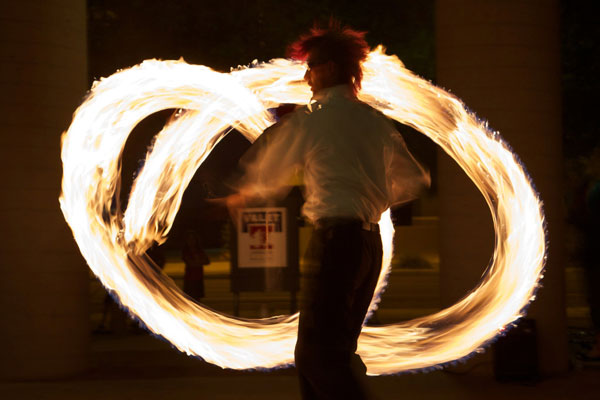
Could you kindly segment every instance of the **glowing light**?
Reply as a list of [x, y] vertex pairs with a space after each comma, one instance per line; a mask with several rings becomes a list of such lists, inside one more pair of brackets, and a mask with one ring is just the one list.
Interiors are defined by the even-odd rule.
[[[155, 272], [145, 252], [153, 241], [164, 242], [180, 204], [183, 193], [195, 171], [231, 126], [253, 141], [274, 121], [266, 110], [282, 103], [308, 103], [311, 92], [302, 80], [306, 65], [288, 60], [278, 59], [225, 74], [181, 61], [148, 61], [95, 83], [88, 97], [78, 109], [68, 130], [63, 136], [62, 156], [64, 171], [60, 204], [65, 217], [89, 266], [107, 288], [116, 292], [121, 302], [153, 332], [164, 337], [180, 350], [220, 366], [239, 369], [276, 367], [292, 363], [298, 315], [276, 317], [260, 320], [241, 320], [207, 309], [185, 297], [170, 279]], [[363, 328], [358, 350], [367, 365], [369, 374], [382, 374], [427, 368], [444, 364], [478, 351], [507, 325], [517, 319], [533, 296], [543, 269], [546, 248], [543, 218], [539, 200], [525, 172], [508, 147], [456, 98], [406, 70], [397, 57], [387, 55], [380, 46], [371, 53], [363, 65], [364, 80], [360, 98], [394, 119], [414, 127], [432, 139], [454, 158], [483, 194], [490, 208], [496, 233], [496, 245], [491, 264], [478, 286], [458, 303], [433, 315], [387, 326]], [[120, 157], [126, 140], [133, 127], [146, 116], [165, 108], [186, 110], [159, 133], [134, 186], [125, 213], [113, 204], [120, 185]], [[393, 228], [387, 212], [381, 220], [385, 264], [369, 311], [374, 310], [384, 289], [391, 262]]]

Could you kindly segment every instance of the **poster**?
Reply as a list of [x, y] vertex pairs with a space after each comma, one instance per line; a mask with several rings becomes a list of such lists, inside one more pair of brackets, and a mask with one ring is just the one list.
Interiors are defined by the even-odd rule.
[[286, 230], [286, 207], [262, 207], [260, 208], [247, 208], [240, 210], [238, 224], [238, 268], [275, 267], [281, 268], [287, 266]]

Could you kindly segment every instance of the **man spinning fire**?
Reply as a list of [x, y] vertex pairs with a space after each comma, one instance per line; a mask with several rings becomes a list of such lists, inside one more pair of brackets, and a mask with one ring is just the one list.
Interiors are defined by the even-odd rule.
[[298, 168], [302, 170], [305, 188], [303, 213], [315, 227], [306, 256], [307, 264], [303, 273], [302, 295], [295, 359], [303, 399], [367, 399], [369, 395], [365, 384], [366, 367], [356, 352], [358, 338], [379, 277], [382, 261], [382, 246], [378, 223], [383, 212], [390, 207], [412, 200], [430, 183], [429, 175], [413, 158], [393, 124], [384, 115], [357, 99], [362, 77], [361, 65], [369, 51], [364, 32], [358, 32], [332, 21], [327, 28], [313, 28], [290, 46], [291, 57], [308, 63], [305, 79], [314, 94], [310, 104], [298, 108], [265, 131], [241, 160], [245, 172], [236, 195], [227, 197], [227, 204], [232, 209], [244, 206], [248, 201], [283, 195], [289, 187], [290, 177]]

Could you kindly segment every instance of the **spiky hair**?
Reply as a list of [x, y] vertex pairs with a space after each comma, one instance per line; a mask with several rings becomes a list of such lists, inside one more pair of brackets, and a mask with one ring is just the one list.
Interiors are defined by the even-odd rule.
[[342, 26], [340, 22], [331, 18], [327, 27], [323, 28], [315, 24], [308, 33], [303, 35], [297, 40], [289, 46], [288, 52], [291, 57], [298, 60], [306, 60], [310, 52], [315, 51], [324, 62], [331, 61], [337, 65], [339, 70], [341, 83], [351, 83], [357, 92], [361, 86], [362, 74], [361, 63], [367, 56], [369, 52], [369, 46], [365, 39], [366, 32], [357, 31], [347, 26]]

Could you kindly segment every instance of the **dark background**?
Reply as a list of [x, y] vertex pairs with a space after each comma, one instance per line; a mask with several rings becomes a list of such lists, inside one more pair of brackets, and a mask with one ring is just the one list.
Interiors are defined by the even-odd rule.
[[[275, 1], [143, 1], [89, 0], [88, 5], [88, 38], [89, 82], [112, 74], [117, 70], [136, 65], [146, 59], [185, 59], [188, 63], [205, 65], [225, 73], [233, 67], [250, 64], [254, 60], [265, 61], [286, 56], [286, 47], [315, 23], [326, 23], [330, 17], [334, 17], [358, 30], [368, 31], [367, 40], [371, 45], [384, 44], [390, 53], [397, 54], [410, 69], [427, 78], [433, 79], [434, 68], [433, 1], [407, 2], [387, 1], [383, 2]], [[205, 198], [228, 195], [227, 181], [232, 176], [238, 159], [249, 146], [249, 141], [233, 131], [217, 147], [197, 172], [186, 192], [179, 212], [164, 248], [168, 250], [176, 250], [185, 231], [191, 229], [199, 232], [204, 248], [224, 247], [229, 236], [226, 211], [206, 203]], [[166, 110], [146, 118], [130, 135], [124, 152], [122, 176], [122, 204], [126, 204], [129, 188], [154, 136], [162, 127], [174, 110]], [[402, 131], [415, 155], [431, 168], [435, 166], [435, 146], [425, 136], [404, 127]]]
[[[390, 54], [397, 54], [408, 68], [435, 83], [434, 14], [433, 1], [305, 1], [291, 0], [284, 2], [269, 0], [238, 1], [230, 0], [207, 1], [187, 0], [170, 1], [146, 0], [88, 0], [88, 37], [89, 83], [147, 59], [184, 59], [189, 63], [205, 65], [224, 72], [240, 65], [247, 65], [254, 60], [264, 61], [285, 56], [287, 46], [316, 22], [322, 23], [334, 17], [358, 30], [367, 31], [367, 39], [371, 46], [383, 44]], [[563, 142], [565, 173], [565, 201], [571, 208], [580, 186], [579, 178], [586, 174], [589, 154], [599, 144], [596, 118], [600, 32], [592, 1], [563, 1], [561, 5], [561, 47], [563, 110]], [[199, 229], [206, 247], [221, 247], [227, 235], [222, 226], [227, 214], [206, 205], [204, 198], [228, 194], [223, 183], [232, 172], [239, 157], [250, 144], [235, 132], [223, 140], [199, 170], [187, 191], [167, 245], [177, 240], [183, 230], [191, 228]], [[128, 140], [123, 163], [123, 196], [127, 195], [128, 189], [154, 134], [158, 132], [173, 111], [168, 110], [149, 117], [136, 128]], [[435, 146], [424, 136], [403, 128], [403, 132], [413, 152], [431, 169], [435, 179]]]

